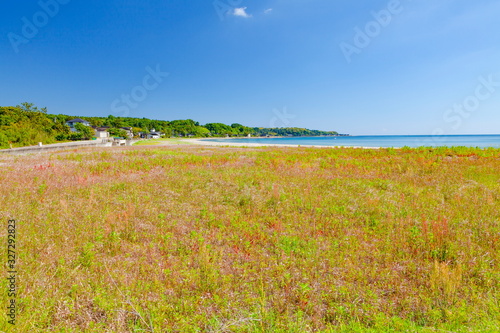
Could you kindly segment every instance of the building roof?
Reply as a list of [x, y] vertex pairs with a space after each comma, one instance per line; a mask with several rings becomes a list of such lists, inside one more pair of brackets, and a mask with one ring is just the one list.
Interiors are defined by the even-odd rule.
[[89, 123], [88, 121], [80, 119], [81, 118], [77, 118], [67, 121], [69, 123]]

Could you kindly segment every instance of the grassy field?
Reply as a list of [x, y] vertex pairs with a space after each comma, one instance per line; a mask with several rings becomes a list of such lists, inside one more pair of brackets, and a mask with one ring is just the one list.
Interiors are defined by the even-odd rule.
[[105, 150], [87, 149], [33, 156], [0, 156], [1, 238], [7, 248], [7, 219], [17, 220], [18, 283], [16, 328], [6, 322], [7, 280], [2, 281], [0, 330], [11, 332], [407, 332], [500, 332], [500, 150], [457, 149], [384, 149], [378, 150], [302, 148], [221, 148], [180, 145], [165, 147], [130, 147]]

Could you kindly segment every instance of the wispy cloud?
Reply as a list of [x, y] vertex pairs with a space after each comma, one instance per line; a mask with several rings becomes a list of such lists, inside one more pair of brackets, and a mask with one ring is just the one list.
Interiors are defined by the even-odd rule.
[[252, 17], [246, 11], [247, 7], [243, 7], [239, 8], [235, 8], [232, 15], [246, 18], [248, 18]]
[[264, 11], [264, 14], [269, 14], [274, 10], [271, 8], [267, 9]]

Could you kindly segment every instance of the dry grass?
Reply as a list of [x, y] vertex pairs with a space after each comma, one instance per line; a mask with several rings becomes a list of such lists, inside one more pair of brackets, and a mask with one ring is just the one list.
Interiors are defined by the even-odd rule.
[[[89, 149], [34, 156], [0, 156], [0, 218], [6, 223], [10, 217], [18, 220], [19, 270], [19, 307], [17, 332], [227, 332], [394, 331], [443, 332], [500, 331], [500, 273], [499, 266], [500, 198], [500, 150], [463, 149], [384, 149], [380, 150], [293, 148], [216, 148], [192, 146], [130, 147], [102, 151]], [[2, 317], [0, 330], [12, 330]], [[5, 305], [8, 297], [3, 291], [0, 300]], [[6, 240], [6, 227], [0, 232]]]

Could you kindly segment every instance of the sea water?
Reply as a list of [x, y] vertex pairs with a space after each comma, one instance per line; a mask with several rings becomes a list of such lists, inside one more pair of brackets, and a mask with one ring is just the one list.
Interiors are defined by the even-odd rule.
[[267, 145], [272, 144], [281, 144], [306, 146], [310, 145], [323, 146], [365, 147], [392, 147], [396, 148], [403, 147], [435, 147], [442, 146], [455, 147], [460, 146], [486, 148], [500, 148], [500, 135], [451, 135], [443, 136], [421, 135], [390, 135], [385, 136], [354, 136], [322, 137], [289, 137], [267, 138], [236, 138], [214, 139], [206, 139], [206, 141], [219, 142], [250, 143], [254, 143]]

